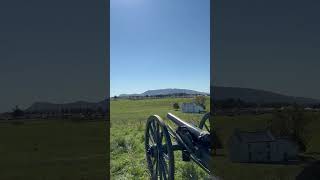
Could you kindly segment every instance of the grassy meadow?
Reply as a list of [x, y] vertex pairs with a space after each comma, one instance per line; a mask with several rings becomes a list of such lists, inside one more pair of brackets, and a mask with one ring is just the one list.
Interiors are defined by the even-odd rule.
[[[198, 124], [203, 114], [188, 114], [173, 110], [172, 105], [175, 101], [179, 103], [192, 101], [192, 99], [170, 98], [166, 99], [128, 100], [117, 100], [111, 101], [111, 166], [111, 171], [112, 179], [149, 179], [145, 158], [144, 141], [144, 133], [146, 121], [149, 116], [155, 114], [160, 115], [166, 123], [168, 121], [165, 117], [168, 111], [187, 121]], [[270, 164], [258, 164], [232, 163], [228, 160], [227, 153], [227, 148], [218, 150], [218, 155], [213, 158], [214, 164], [215, 174], [223, 179], [230, 180], [246, 179], [247, 180], [283, 180], [296, 179], [296, 176], [303, 174], [310, 165], [309, 161], [292, 165]], [[224, 143], [225, 143], [235, 128], [246, 130], [255, 130], [265, 128], [268, 120], [273, 117], [269, 114], [262, 115], [219, 116], [215, 117], [215, 128]], [[180, 153], [175, 152], [175, 175], [176, 179], [202, 179], [207, 176], [203, 171], [193, 163], [189, 162], [182, 162]], [[310, 146], [304, 155], [313, 161], [319, 160], [320, 148], [319, 142], [320, 140], [320, 120], [317, 118], [309, 124], [308, 128], [311, 133], [311, 137]], [[207, 109], [209, 109], [209, 98], [207, 101]]]
[[[0, 123], [0, 179], [19, 180], [29, 179], [38, 180], [92, 180], [105, 179], [107, 167], [106, 140], [106, 125], [104, 121], [45, 120], [35, 121], [16, 121]], [[192, 101], [188, 98], [169, 98], [165, 99], [133, 100], [119, 100], [111, 101], [111, 132], [110, 147], [111, 167], [110, 172], [113, 179], [149, 179], [145, 158], [144, 139], [144, 133], [146, 121], [149, 116], [155, 114], [161, 116], [167, 123], [166, 114], [170, 112], [187, 121], [198, 124], [203, 114], [189, 114], [173, 110], [172, 104]], [[250, 180], [278, 180], [301, 179], [310, 179], [307, 174], [320, 172], [320, 164], [314, 166], [313, 162], [320, 162], [320, 114], [315, 114], [315, 118], [307, 127], [310, 133], [311, 139], [307, 151], [303, 155], [307, 160], [300, 163], [288, 165], [274, 164], [259, 164], [231, 163], [227, 156], [227, 149], [218, 150], [218, 155], [213, 158], [215, 174], [227, 180], [245, 179]], [[243, 130], [254, 130], [264, 128], [271, 117], [271, 114], [259, 115], [221, 116], [214, 117], [215, 127], [224, 144], [235, 128], [239, 128]], [[181, 161], [181, 153], [175, 152], [176, 179], [203, 179], [207, 174], [193, 163]], [[209, 109], [209, 99], [207, 99], [207, 109]]]
[[106, 173], [106, 142], [105, 138], [106, 130], [104, 121], [81, 121], [59, 120], [42, 120], [38, 121], [26, 121], [0, 122], [0, 179], [19, 180], [31, 179], [34, 180], [98, 180], [105, 179]]
[[[185, 120], [190, 120], [198, 124], [203, 114], [186, 114], [173, 110], [172, 105], [175, 101], [179, 103], [193, 101], [189, 98], [184, 99], [178, 98], [167, 98], [165, 99], [141, 100], [119, 100], [111, 101], [110, 113], [111, 123], [111, 169], [112, 179], [149, 179], [145, 158], [144, 139], [144, 131], [147, 118], [151, 115], [158, 114], [166, 122], [168, 122], [165, 116], [169, 112], [170, 112]], [[181, 154], [175, 153], [176, 175], [177, 179], [185, 179], [188, 171], [196, 172], [199, 177], [204, 177], [205, 173], [197, 167], [181, 161]], [[209, 110], [209, 101], [207, 101], [207, 107]]]

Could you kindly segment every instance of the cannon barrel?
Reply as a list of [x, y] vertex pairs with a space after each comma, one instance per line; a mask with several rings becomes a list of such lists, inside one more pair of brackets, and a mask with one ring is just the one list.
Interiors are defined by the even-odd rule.
[[204, 139], [207, 141], [209, 137], [209, 132], [202, 130], [199, 128], [186, 122], [182, 120], [176, 116], [168, 112], [167, 117], [169, 119], [177, 125], [177, 126], [182, 127], [186, 127], [190, 133], [194, 136], [199, 140]]

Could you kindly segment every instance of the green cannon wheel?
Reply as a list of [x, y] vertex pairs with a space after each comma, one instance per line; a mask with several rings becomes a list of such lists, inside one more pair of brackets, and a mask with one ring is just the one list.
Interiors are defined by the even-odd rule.
[[153, 115], [148, 118], [146, 126], [145, 135], [145, 145], [147, 165], [151, 176], [151, 180], [174, 180], [174, 155], [171, 141], [169, 133], [167, 128], [165, 124], [161, 118], [157, 115]]

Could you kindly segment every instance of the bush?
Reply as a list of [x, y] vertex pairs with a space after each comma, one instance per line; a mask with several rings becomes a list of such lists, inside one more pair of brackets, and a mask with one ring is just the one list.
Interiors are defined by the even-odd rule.
[[273, 118], [269, 123], [269, 129], [272, 133], [274, 135], [277, 137], [285, 137], [283, 136], [289, 137], [293, 140], [299, 145], [299, 149], [301, 152], [305, 152], [307, 148], [308, 144], [310, 140], [309, 133], [306, 128], [306, 127], [310, 122], [313, 118], [306, 112], [301, 108], [297, 106], [289, 108], [288, 108], [282, 111], [277, 111], [273, 113]]
[[23, 116], [24, 115], [24, 111], [22, 110], [17, 106], [13, 109], [13, 112], [11, 113], [13, 117], [14, 118], [18, 118]]
[[194, 101], [197, 105], [202, 106], [205, 110], [206, 108], [205, 104], [206, 100], [205, 96], [196, 96], [194, 100]]
[[173, 106], [174, 109], [177, 110], [180, 108], [178, 103], [174, 103]]

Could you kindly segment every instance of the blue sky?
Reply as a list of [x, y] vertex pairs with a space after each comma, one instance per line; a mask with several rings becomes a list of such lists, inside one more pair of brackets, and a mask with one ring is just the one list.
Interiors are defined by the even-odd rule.
[[227, 1], [216, 1], [216, 30], [215, 28], [216, 57], [215, 66], [213, 70], [215, 74], [215, 85], [223, 86], [244, 87], [267, 90], [293, 96], [310, 97], [320, 99], [320, 83], [318, 83], [320, 60], [320, 25], [319, 21], [320, 15], [320, 1], [280, 0], [282, 1], [272, 0], [229, 0]]
[[110, 56], [111, 63], [110, 72], [111, 96], [118, 95], [124, 93], [141, 93], [147, 90], [163, 88], [184, 88], [202, 91], [209, 92], [210, 78], [210, 21], [209, 17], [210, 13], [209, 0], [203, 0], [199, 1], [191, 0], [118, 0], [111, 0], [111, 20], [110, 27], [111, 35], [110, 45], [111, 43]]
[[16, 105], [23, 109], [28, 107], [35, 102], [43, 102], [62, 103], [79, 101], [80, 100], [94, 102], [100, 101], [107, 96], [107, 88], [106, 65], [104, 44], [105, 30], [104, 28], [105, 20], [104, 16], [105, 12], [103, 1], [74, 0], [56, 0], [52, 1], [34, 0], [30, 1], [20, 0], [15, 1], [0, 1], [0, 20], [1, 24], [0, 33], [0, 80], [1, 84], [0, 91], [0, 112], [9, 111]]

